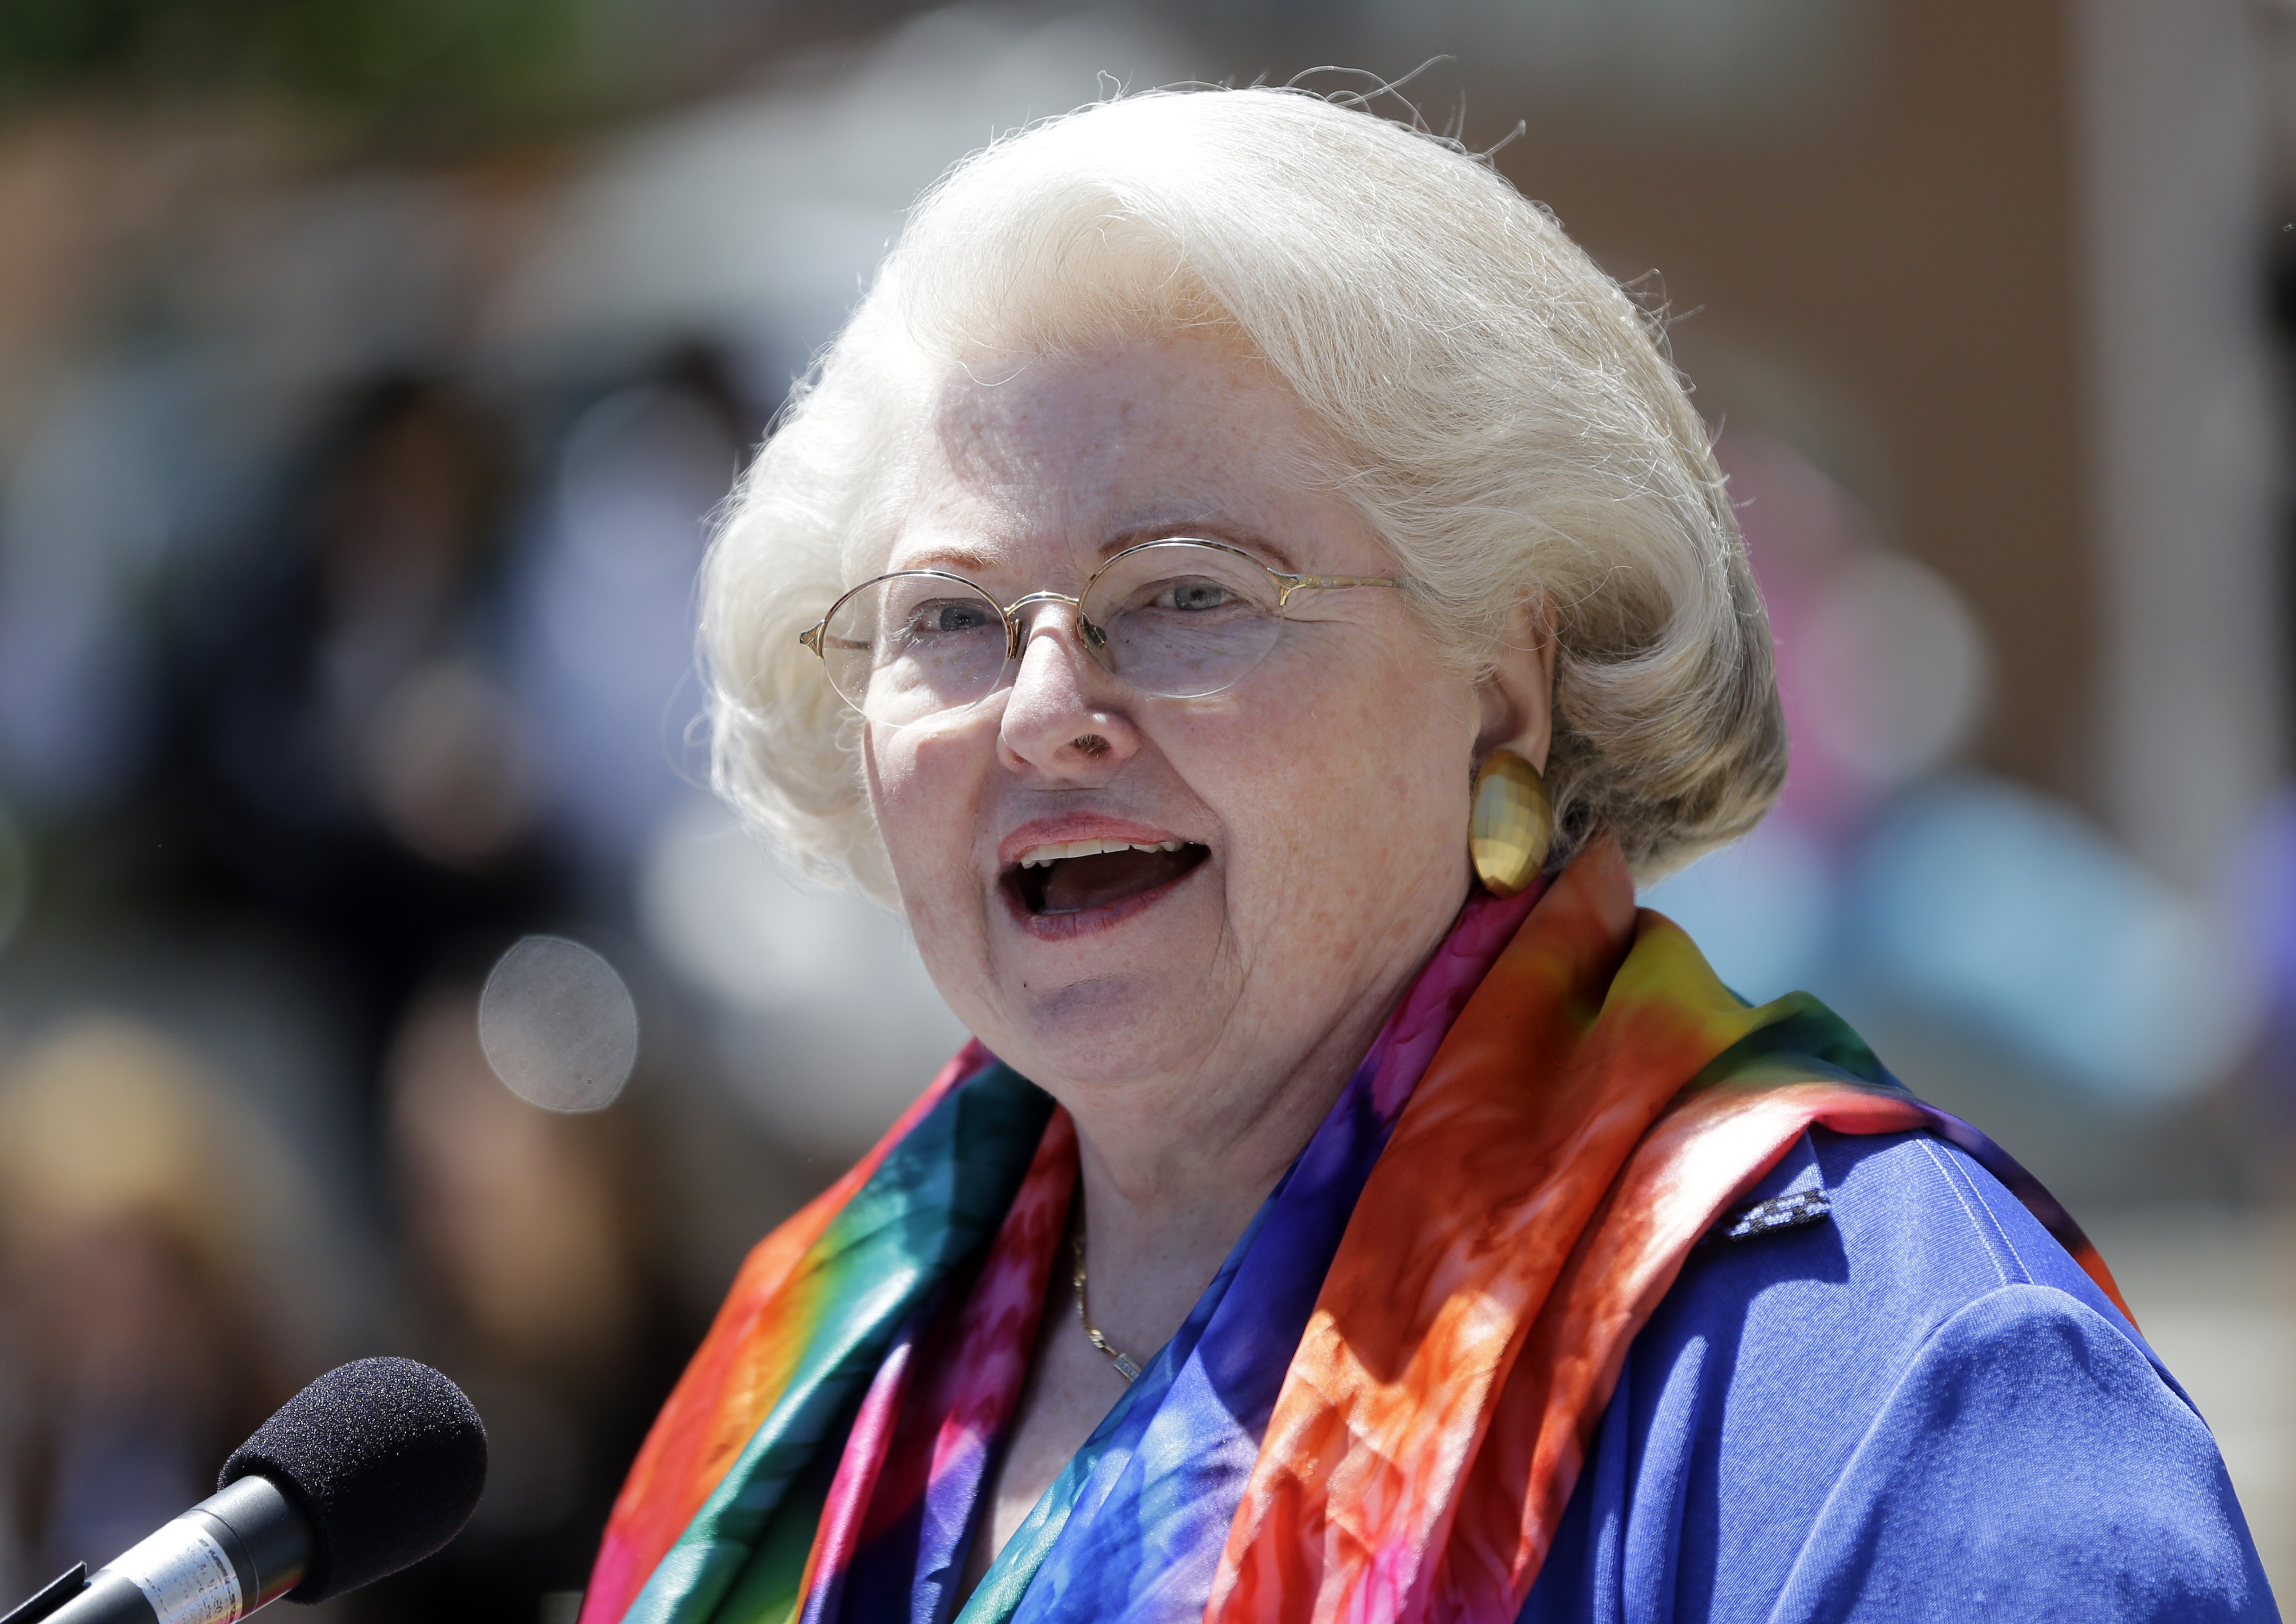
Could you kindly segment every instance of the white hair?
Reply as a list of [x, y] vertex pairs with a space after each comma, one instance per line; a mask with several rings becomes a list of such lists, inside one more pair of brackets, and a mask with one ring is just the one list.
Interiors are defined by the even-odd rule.
[[1597, 828], [1614, 831], [1637, 875], [1649, 879], [1751, 829], [1776, 798], [1786, 752], [1767, 624], [1709, 440], [1652, 317], [1487, 160], [1419, 130], [1296, 91], [1257, 88], [1152, 93], [1109, 101], [1011, 135], [960, 163], [922, 199], [849, 324], [802, 385], [732, 499], [703, 574], [703, 649], [711, 685], [717, 786], [807, 871], [890, 900], [892, 881], [857, 767], [858, 728], [797, 636], [885, 553], [903, 498], [898, 476], [938, 379], [982, 349], [1072, 353], [1115, 340], [1205, 330], [1237, 342], [1294, 391], [1327, 435], [1324, 472], [1393, 551], [1436, 647], [1466, 674], [1487, 671], [1526, 603], [1555, 641], [1554, 740], [1546, 775], [1558, 815], [1557, 862]]

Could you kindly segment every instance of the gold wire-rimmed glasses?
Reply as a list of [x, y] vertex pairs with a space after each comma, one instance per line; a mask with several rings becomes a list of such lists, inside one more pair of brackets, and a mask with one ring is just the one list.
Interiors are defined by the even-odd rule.
[[983, 588], [958, 574], [937, 570], [901, 570], [880, 576], [848, 590], [800, 640], [821, 658], [836, 692], [874, 726], [896, 727], [975, 704], [1004, 685], [1019, 657], [1027, 631], [1021, 612], [1035, 604], [1062, 603], [1077, 609], [1079, 640], [1101, 668], [1139, 693], [1166, 698], [1202, 698], [1229, 688], [1256, 670], [1281, 639], [1288, 609], [1300, 591], [1407, 585], [1403, 578], [1309, 575], [1278, 571], [1234, 545], [1192, 537], [1169, 537], [1127, 546], [1100, 565], [1077, 596], [1039, 590], [1002, 605]]

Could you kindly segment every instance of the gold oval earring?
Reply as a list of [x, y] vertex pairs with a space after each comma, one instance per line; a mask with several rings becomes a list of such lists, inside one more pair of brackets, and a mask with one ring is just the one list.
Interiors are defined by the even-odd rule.
[[1479, 767], [1474, 777], [1470, 830], [1470, 856], [1480, 882], [1497, 898], [1511, 898], [1526, 890], [1538, 874], [1552, 846], [1554, 823], [1552, 801], [1541, 774], [1525, 758], [1507, 750], [1494, 750]]

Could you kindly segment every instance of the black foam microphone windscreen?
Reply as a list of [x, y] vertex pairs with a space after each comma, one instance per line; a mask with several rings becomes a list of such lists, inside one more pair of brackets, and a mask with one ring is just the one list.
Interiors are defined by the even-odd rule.
[[344, 1365], [319, 1378], [287, 1403], [229, 1457], [220, 1474], [219, 1488], [252, 1474], [273, 1481], [308, 1521], [312, 1544], [310, 1564], [288, 1599], [315, 1603], [368, 1583], [435, 1553], [457, 1533], [477, 1503], [487, 1476], [487, 1439], [480, 1415], [458, 1387], [429, 1366], [404, 1357], [372, 1357]]

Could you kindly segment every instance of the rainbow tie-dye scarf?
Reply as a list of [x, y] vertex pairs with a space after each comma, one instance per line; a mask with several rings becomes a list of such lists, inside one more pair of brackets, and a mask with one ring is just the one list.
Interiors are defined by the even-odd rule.
[[1018, 1401], [1077, 1172], [1073, 1128], [1046, 1095], [974, 1045], [955, 1060], [868, 1158], [758, 1247], [645, 1445], [614, 1511], [582, 1614], [583, 1624], [1143, 1620], [1513, 1620], [1523, 1604], [1628, 1349], [1702, 1234], [1814, 1123], [1850, 1134], [1924, 1128], [1953, 1140], [2003, 1179], [2118, 1300], [2095, 1252], [2038, 1184], [1979, 1133], [1910, 1096], [1833, 1014], [1802, 994], [1750, 1009], [1725, 989], [1677, 927], [1636, 906], [1616, 846], [1596, 841], [1540, 897], [1475, 900], [1398, 1009], [1316, 1137], [1265, 1204], [1193, 1314], [1070, 1463], [968, 1599], [955, 1594], [1002, 1431]]

